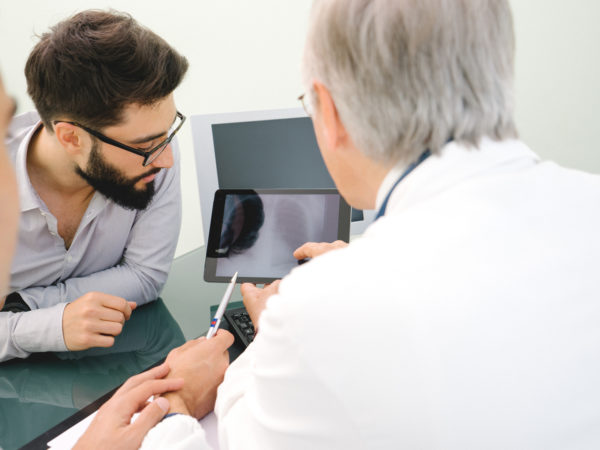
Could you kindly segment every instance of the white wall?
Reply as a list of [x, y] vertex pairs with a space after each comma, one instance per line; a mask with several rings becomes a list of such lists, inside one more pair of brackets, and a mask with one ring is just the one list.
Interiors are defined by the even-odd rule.
[[[77, 11], [88, 8], [113, 8], [129, 12], [138, 20], [162, 36], [190, 60], [190, 70], [186, 79], [176, 93], [177, 106], [185, 115], [248, 110], [296, 107], [296, 98], [302, 91], [299, 68], [303, 42], [311, 0], [182, 0], [171, 2], [148, 0], [53, 0], [29, 0], [15, 1], [3, 0], [0, 6], [0, 66], [6, 87], [18, 100], [20, 112], [31, 109], [32, 105], [26, 94], [23, 67], [29, 51], [36, 41], [34, 34], [44, 32], [52, 24]], [[600, 153], [596, 150], [600, 137], [597, 115], [600, 105], [600, 63], [596, 46], [600, 39], [600, 2], [595, 0], [512, 0], [517, 39], [516, 87], [517, 91], [517, 121], [522, 137], [541, 155], [572, 167], [600, 173]], [[202, 174], [202, 167], [196, 172], [189, 123], [181, 130], [180, 143], [182, 148], [183, 222], [177, 256], [203, 244], [196, 176]]]
[[516, 117], [521, 136], [535, 151], [545, 158], [554, 160], [565, 166], [577, 168], [600, 174], [600, 54], [598, 48], [600, 41], [600, 3], [596, 0], [512, 0], [517, 43], [516, 74]]
[[[297, 97], [302, 91], [299, 70], [304, 35], [311, 0], [192, 0], [162, 1], [146, 0], [28, 0], [16, 1], [2, 0], [0, 7], [0, 66], [6, 89], [17, 99], [19, 113], [33, 108], [33, 104], [27, 96], [23, 68], [29, 52], [37, 40], [34, 35], [46, 31], [49, 26], [78, 11], [89, 8], [112, 8], [128, 12], [140, 22], [159, 34], [189, 59], [190, 67], [187, 77], [176, 93], [177, 107], [186, 115], [251, 110], [298, 107]], [[179, 133], [182, 156], [183, 223], [176, 255], [181, 255], [203, 244], [201, 221], [191, 134], [188, 121]]]

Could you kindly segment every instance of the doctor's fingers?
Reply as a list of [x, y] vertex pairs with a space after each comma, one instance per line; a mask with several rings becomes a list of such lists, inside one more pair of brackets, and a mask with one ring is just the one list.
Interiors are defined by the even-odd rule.
[[153, 368], [139, 374], [135, 375], [131, 377], [118, 389], [117, 393], [126, 391], [130, 390], [146, 381], [156, 379], [161, 379], [165, 377], [170, 371], [170, 366], [165, 362]]
[[225, 351], [234, 344], [234, 336], [227, 330], [220, 329], [216, 332], [218, 333], [209, 340], [213, 341], [217, 346], [217, 347]]
[[190, 352], [220, 352], [225, 351], [234, 343], [234, 338], [231, 333], [220, 328], [217, 333], [210, 340], [203, 337], [197, 339], [193, 339], [178, 347], [170, 351], [167, 359], [167, 363], [171, 359], [181, 357], [182, 354]]
[[112, 400], [119, 405], [119, 410], [125, 414], [130, 415], [139, 411], [148, 405], [148, 401], [152, 396], [156, 396], [181, 389], [184, 384], [183, 378], [175, 377], [171, 378], [163, 378], [146, 380], [130, 389], [116, 392]]
[[240, 291], [242, 295], [244, 298], [249, 297], [256, 296], [262, 289], [257, 287], [255, 284], [251, 283], [242, 283], [240, 287]]
[[327, 242], [308, 242], [304, 244], [294, 251], [293, 256], [299, 260], [307, 258], [313, 258], [333, 250], [346, 247], [348, 245], [345, 241], [337, 240], [331, 243]]
[[279, 287], [281, 281], [280, 279], [272, 282], [268, 284], [265, 284], [260, 294], [260, 298], [265, 299], [266, 299], [275, 294], [278, 293]]
[[273, 282], [264, 286], [264, 288], [260, 288], [251, 283], [242, 283], [240, 290], [245, 303], [246, 300], [252, 301], [263, 300], [278, 292], [279, 285], [281, 280], [277, 280]]
[[309, 257], [311, 257], [312, 251], [313, 248], [318, 245], [317, 243], [313, 242], [307, 242], [301, 246], [296, 249], [293, 253], [294, 258], [298, 259], [299, 260]]
[[150, 430], [152, 428], [161, 421], [168, 412], [170, 405], [168, 400], [163, 397], [159, 397], [152, 402], [148, 403], [140, 412], [135, 422], [131, 423], [129, 426], [130, 433], [134, 434], [131, 438], [135, 437], [136, 441], [142, 441], [144, 437]]

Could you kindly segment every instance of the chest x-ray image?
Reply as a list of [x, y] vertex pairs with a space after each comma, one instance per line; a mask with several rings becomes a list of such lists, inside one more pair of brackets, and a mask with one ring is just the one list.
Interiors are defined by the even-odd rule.
[[226, 196], [224, 208], [223, 223], [219, 243], [219, 248], [216, 250], [217, 254], [227, 257], [243, 253], [254, 245], [258, 238], [260, 230], [264, 223], [264, 205], [260, 197], [255, 194], [242, 194], [238, 195], [230, 195]]
[[294, 250], [306, 242], [330, 242], [339, 238], [338, 229], [341, 197], [334, 189], [327, 193], [296, 193], [281, 191], [241, 191], [226, 194], [220, 199], [215, 198], [216, 205], [213, 214], [217, 211], [222, 212], [221, 220], [212, 219], [210, 240], [217, 238], [214, 228], [218, 225], [218, 245], [209, 245], [209, 255], [216, 260], [215, 273], [216, 277], [230, 277], [237, 271], [240, 277], [261, 278], [281, 278], [299, 264], [293, 256]]

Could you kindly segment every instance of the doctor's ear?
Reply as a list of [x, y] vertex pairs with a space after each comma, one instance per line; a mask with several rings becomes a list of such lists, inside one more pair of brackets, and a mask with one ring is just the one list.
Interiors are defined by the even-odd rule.
[[64, 122], [58, 122], [54, 124], [54, 132], [57, 140], [70, 154], [79, 154], [85, 146], [86, 148], [84, 137], [80, 128], [74, 125]]
[[348, 135], [344, 125], [341, 121], [337, 108], [329, 90], [326, 86], [318, 82], [314, 82], [313, 87], [317, 96], [316, 109], [322, 121], [324, 135], [327, 147], [331, 150], [345, 146], [348, 140]]

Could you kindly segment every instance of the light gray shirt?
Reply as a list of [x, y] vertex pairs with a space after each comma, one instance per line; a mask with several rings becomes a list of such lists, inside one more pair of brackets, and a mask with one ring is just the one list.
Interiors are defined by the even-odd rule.
[[18, 292], [33, 311], [22, 313], [0, 312], [0, 361], [16, 357], [25, 357], [34, 352], [66, 350], [62, 332], [62, 314], [66, 304], [91, 291], [99, 291], [142, 304], [156, 299], [166, 280], [176, 247], [181, 220], [181, 208], [178, 152], [174, 151], [174, 166], [158, 173], [155, 179], [156, 194], [149, 206], [143, 211], [134, 211], [123, 208], [95, 191], [68, 251], [57, 230], [57, 221], [31, 185], [26, 166], [27, 153], [31, 137], [41, 125], [37, 112], [30, 112], [14, 118], [8, 133], [7, 146], [17, 174], [21, 212], [18, 243], [11, 270], [10, 292]]

